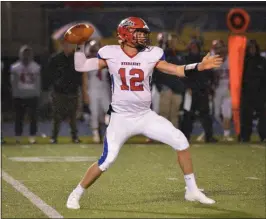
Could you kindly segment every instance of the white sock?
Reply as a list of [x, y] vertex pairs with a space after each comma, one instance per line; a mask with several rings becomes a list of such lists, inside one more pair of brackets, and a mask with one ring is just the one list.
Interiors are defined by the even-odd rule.
[[94, 136], [99, 136], [99, 130], [97, 129], [93, 129], [93, 131], [92, 131]]
[[184, 175], [184, 178], [186, 183], [187, 189], [191, 191], [198, 190], [198, 188], [196, 184], [195, 178], [193, 172], [192, 174]]
[[85, 189], [79, 184], [78, 185], [74, 190], [74, 192], [80, 196], [82, 196], [83, 192], [84, 194]]
[[224, 136], [227, 137], [230, 135], [230, 130], [224, 130]]

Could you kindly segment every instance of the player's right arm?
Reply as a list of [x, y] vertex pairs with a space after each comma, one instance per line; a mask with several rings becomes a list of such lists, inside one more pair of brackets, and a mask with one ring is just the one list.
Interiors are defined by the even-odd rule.
[[84, 50], [85, 45], [83, 44], [79, 45], [78, 45], [74, 55], [74, 58], [75, 70], [79, 72], [85, 72], [97, 70], [100, 70], [108, 66], [105, 61], [105, 60], [97, 58], [91, 58], [87, 59], [85, 55]]

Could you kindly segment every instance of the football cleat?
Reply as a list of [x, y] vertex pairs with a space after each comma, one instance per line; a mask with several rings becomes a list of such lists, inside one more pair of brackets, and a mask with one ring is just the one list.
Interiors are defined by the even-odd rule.
[[82, 143], [80, 142], [82, 141], [78, 138], [72, 138], [72, 142], [76, 144]]
[[229, 136], [224, 136], [223, 141], [230, 142], [234, 141], [234, 138], [233, 138]]
[[209, 198], [203, 193], [199, 190], [200, 189], [194, 191], [186, 190], [185, 196], [185, 200], [190, 201], [197, 201], [203, 204], [214, 204], [215, 202], [215, 201]]
[[51, 145], [52, 144], [57, 144], [58, 143], [57, 140], [58, 139], [52, 138], [50, 140]]
[[205, 133], [203, 132], [197, 137], [196, 141], [200, 142], [204, 141]]
[[[199, 191], [204, 192], [204, 189], [200, 188], [198, 188]], [[186, 185], [185, 190], [187, 190], [188, 189]]]
[[93, 138], [92, 139], [94, 143], [100, 143], [100, 139], [99, 130], [97, 129], [98, 130], [93, 130]]
[[29, 143], [31, 144], [35, 144], [36, 143], [36, 139], [33, 137], [29, 137]]
[[80, 196], [73, 191], [69, 196], [67, 202], [66, 206], [67, 206], [68, 209], [80, 209], [79, 201], [80, 197]]

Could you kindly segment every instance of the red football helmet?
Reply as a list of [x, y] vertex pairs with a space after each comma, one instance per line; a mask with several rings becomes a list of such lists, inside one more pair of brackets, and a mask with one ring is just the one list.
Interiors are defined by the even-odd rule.
[[117, 36], [119, 40], [119, 43], [125, 42], [130, 46], [140, 48], [144, 48], [149, 46], [150, 44], [149, 33], [150, 35], [150, 30], [146, 23], [143, 19], [136, 17], [130, 17], [121, 21], [117, 29]]

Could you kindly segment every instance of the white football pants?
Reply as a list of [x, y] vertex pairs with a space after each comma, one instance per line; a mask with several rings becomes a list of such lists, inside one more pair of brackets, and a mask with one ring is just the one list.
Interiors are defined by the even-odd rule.
[[164, 118], [165, 117], [160, 116], [153, 111], [149, 110], [144, 114], [139, 116], [131, 117], [126, 116], [122, 114], [112, 113], [111, 116], [110, 122], [107, 128], [105, 137], [104, 142], [103, 152], [101, 157], [98, 161], [99, 168], [103, 171], [107, 170], [111, 164], [115, 161], [121, 148], [128, 138], [133, 136], [142, 134], [149, 138], [156, 140], [169, 145], [174, 149], [179, 151], [187, 149], [190, 146], [186, 138], [182, 132], [174, 127], [171, 122]]
[[152, 105], [153, 111], [155, 111], [158, 115], [159, 113], [160, 107], [159, 109], [160, 102], [160, 93], [155, 85], [153, 85], [152, 88]]
[[91, 113], [91, 128], [94, 129], [98, 129], [99, 127], [99, 122], [105, 123], [104, 122], [104, 117], [107, 112], [108, 111], [110, 102], [111, 102], [109, 93], [100, 90], [97, 90], [89, 92], [89, 97], [90, 103], [89, 105]]
[[229, 92], [230, 92], [227, 86], [221, 86], [223, 87], [219, 87], [215, 90], [214, 101], [214, 110], [215, 118], [220, 122], [221, 122], [220, 116], [222, 113], [223, 118], [226, 118], [231, 119], [232, 115], [231, 97]]

